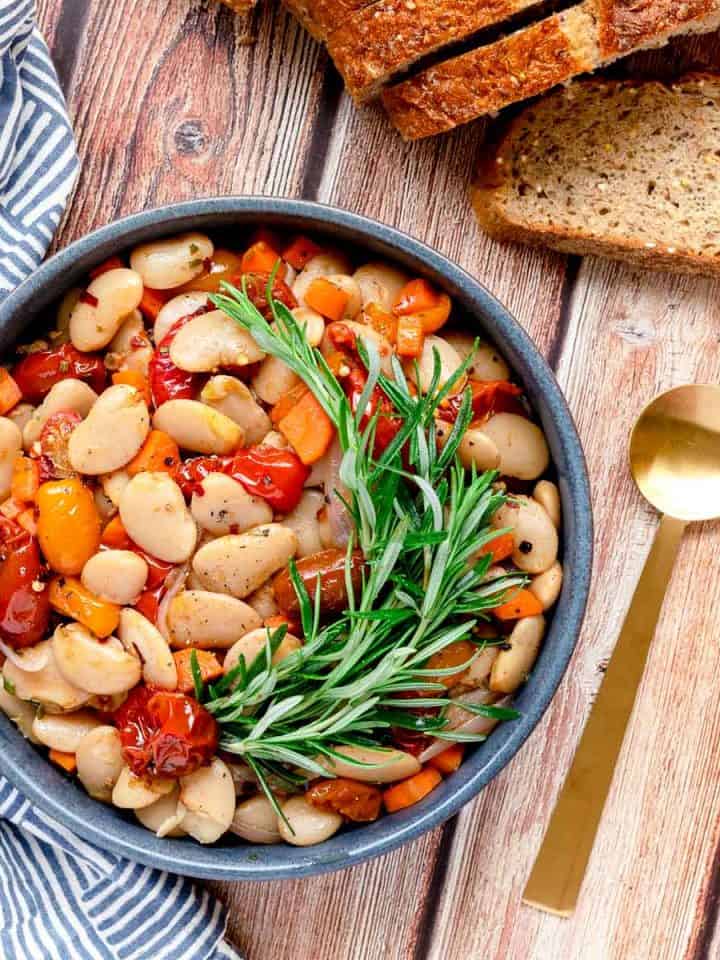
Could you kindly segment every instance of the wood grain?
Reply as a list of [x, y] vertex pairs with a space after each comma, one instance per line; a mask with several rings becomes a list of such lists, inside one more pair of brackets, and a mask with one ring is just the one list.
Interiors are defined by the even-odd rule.
[[[434, 141], [403, 145], [377, 107], [355, 110], [320, 50], [285, 14], [269, 3], [248, 23], [212, 1], [170, 0], [39, 0], [40, 18], [58, 64], [79, 141], [83, 172], [57, 242], [61, 245], [120, 215], [174, 199], [234, 192], [306, 196], [378, 217], [435, 246], [473, 273], [508, 305], [553, 363], [579, 423], [593, 480], [597, 530], [595, 584], [585, 630], [570, 669], [545, 718], [515, 760], [454, 822], [379, 860], [338, 874], [285, 883], [211, 885], [229, 906], [229, 932], [253, 960], [425, 960], [697, 960], [719, 957], [720, 843], [719, 805], [720, 717], [715, 703], [719, 656], [712, 617], [719, 605], [716, 524], [691, 529], [680, 556], [578, 912], [565, 922], [520, 905], [521, 891], [653, 535], [656, 519], [634, 490], [625, 465], [626, 436], [635, 413], [657, 390], [688, 380], [719, 378], [720, 289], [705, 281], [634, 273], [621, 266], [496, 244], [483, 237], [473, 223], [465, 191], [486, 132], [481, 122]], [[671, 76], [690, 65], [720, 67], [718, 37], [677, 43], [664, 52], [636, 58], [632, 69]], [[257, 33], [257, 44], [247, 45], [248, 31]]]

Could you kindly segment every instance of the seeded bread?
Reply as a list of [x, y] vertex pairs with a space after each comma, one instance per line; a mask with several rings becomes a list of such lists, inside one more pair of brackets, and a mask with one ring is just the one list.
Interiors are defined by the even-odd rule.
[[327, 38], [328, 50], [350, 93], [360, 103], [376, 95], [392, 76], [408, 68], [422, 57], [430, 54], [450, 43], [464, 39], [482, 29], [499, 24], [518, 13], [543, 4], [546, 0], [478, 0], [469, 4], [466, 0], [377, 0], [353, 14]]
[[510, 35], [505, 38], [434, 66], [383, 92], [383, 102], [393, 122], [406, 139], [413, 140], [439, 133], [533, 96], [638, 49], [661, 45], [675, 35], [693, 32], [707, 32], [720, 26], [720, 0], [585, 0], [581, 4]]
[[354, 13], [367, 5], [372, 0], [283, 0], [284, 4], [290, 11], [317, 40], [324, 42], [333, 31], [339, 27]]
[[720, 75], [694, 74], [670, 86], [656, 82], [581, 81], [545, 97], [512, 120], [487, 152], [472, 192], [473, 205], [483, 228], [495, 238], [549, 246], [565, 252], [600, 255], [626, 260], [651, 268], [720, 276]]

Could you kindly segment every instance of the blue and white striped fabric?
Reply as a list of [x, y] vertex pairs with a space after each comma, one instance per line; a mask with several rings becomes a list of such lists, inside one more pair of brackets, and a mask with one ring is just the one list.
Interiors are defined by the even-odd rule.
[[[65, 830], [58, 822], [37, 810], [0, 775], [0, 960], [240, 960], [240, 956], [225, 940], [225, 913], [220, 903], [190, 881], [136, 864], [103, 852]], [[33, 0], [0, 0], [0, 299], [26, 277], [43, 258], [62, 215], [77, 173], [78, 159], [63, 97], [45, 43], [35, 27]]]

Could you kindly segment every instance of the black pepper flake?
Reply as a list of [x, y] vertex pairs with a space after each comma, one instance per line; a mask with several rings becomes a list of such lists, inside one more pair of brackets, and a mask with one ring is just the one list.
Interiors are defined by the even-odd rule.
[[525, 554], [529, 554], [533, 549], [532, 543], [526, 540], [520, 542], [518, 549], [519, 549], [521, 553]]

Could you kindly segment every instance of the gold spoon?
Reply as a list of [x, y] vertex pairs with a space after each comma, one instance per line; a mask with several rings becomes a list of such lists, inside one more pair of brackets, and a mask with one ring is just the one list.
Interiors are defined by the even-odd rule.
[[683, 532], [688, 522], [720, 518], [720, 386], [694, 385], [675, 388], [655, 399], [640, 416], [630, 439], [630, 465], [633, 478], [644, 497], [663, 515], [617, 643], [523, 895], [525, 903], [567, 917], [575, 908], [622, 743]]

